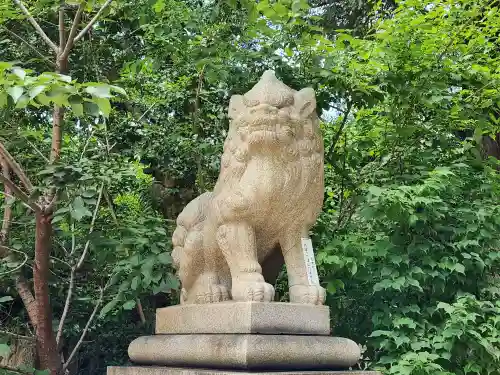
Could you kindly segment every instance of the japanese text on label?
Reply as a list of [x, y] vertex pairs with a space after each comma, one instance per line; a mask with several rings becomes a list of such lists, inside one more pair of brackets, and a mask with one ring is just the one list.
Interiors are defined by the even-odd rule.
[[303, 252], [304, 259], [307, 273], [308, 281], [310, 285], [319, 285], [319, 280], [313, 249], [312, 242], [310, 238], [302, 238], [301, 241]]

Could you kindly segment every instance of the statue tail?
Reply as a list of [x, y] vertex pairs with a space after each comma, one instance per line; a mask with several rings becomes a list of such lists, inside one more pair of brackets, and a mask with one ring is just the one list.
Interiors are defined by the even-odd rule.
[[197, 231], [201, 231], [206, 217], [208, 206], [212, 196], [212, 192], [206, 192], [193, 200], [186, 206], [177, 219], [177, 226], [172, 236], [172, 241], [173, 249], [172, 254], [173, 265], [175, 269], [179, 270], [181, 260], [185, 251], [186, 240], [190, 232]]

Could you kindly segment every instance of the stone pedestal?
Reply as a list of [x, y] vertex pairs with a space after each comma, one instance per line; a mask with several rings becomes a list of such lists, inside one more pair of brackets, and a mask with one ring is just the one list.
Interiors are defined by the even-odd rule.
[[233, 371], [219, 370], [197, 369], [167, 368], [169, 367], [108, 367], [107, 375], [381, 375], [380, 373], [371, 371], [286, 371], [277, 373], [275, 372], [249, 372]]
[[131, 359], [138, 367], [108, 367], [108, 375], [234, 375], [247, 372], [273, 375], [279, 371], [281, 375], [287, 374], [292, 375], [319, 375], [377, 375], [372, 372], [346, 371], [357, 363], [360, 357], [360, 350], [357, 344], [349, 339], [330, 336], [329, 309], [324, 306], [273, 302], [269, 303], [249, 302], [225, 302], [201, 305], [181, 305], [156, 310], [156, 335], [136, 338], [130, 345], [128, 352]]
[[304, 335], [330, 335], [329, 308], [325, 306], [285, 303], [231, 302], [226, 302], [198, 305], [180, 305], [157, 309], [156, 318], [156, 334], [281, 334]]

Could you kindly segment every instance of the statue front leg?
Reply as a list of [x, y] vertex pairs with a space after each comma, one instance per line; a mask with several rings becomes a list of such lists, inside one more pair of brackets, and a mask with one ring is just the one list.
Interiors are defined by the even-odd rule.
[[260, 264], [258, 262], [254, 228], [246, 222], [231, 222], [220, 225], [217, 231], [217, 242], [229, 266], [232, 278], [232, 298], [236, 301], [250, 301], [269, 302], [273, 300], [274, 294], [274, 290], [273, 286], [265, 282]]
[[287, 271], [289, 283], [290, 302], [296, 303], [323, 305], [326, 295], [325, 289], [321, 287], [317, 281], [311, 281], [308, 276], [308, 271], [303, 249], [301, 232], [299, 230], [295, 231], [288, 231], [283, 237], [280, 242]]

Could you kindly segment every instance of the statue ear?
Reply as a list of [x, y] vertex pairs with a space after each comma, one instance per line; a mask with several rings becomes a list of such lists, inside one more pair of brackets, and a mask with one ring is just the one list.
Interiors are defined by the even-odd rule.
[[316, 104], [315, 93], [312, 88], [304, 88], [294, 94], [294, 105], [295, 109], [301, 117], [307, 117], [313, 113], [316, 109]]
[[241, 95], [232, 95], [230, 99], [229, 107], [228, 112], [229, 118], [233, 119], [238, 116], [239, 113], [243, 112], [243, 111], [245, 107], [243, 100], [243, 96]]

